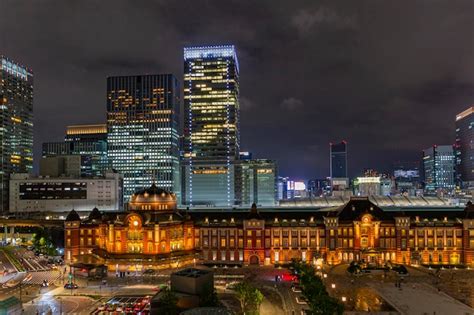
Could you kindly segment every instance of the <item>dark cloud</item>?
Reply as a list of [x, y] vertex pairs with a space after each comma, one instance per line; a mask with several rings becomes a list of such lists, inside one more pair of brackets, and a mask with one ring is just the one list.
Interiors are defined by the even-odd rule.
[[435, 143], [444, 144], [454, 142], [454, 115], [474, 102], [474, 19], [474, 4], [471, 0], [431, 1], [258, 1], [185, 0], [181, 1], [64, 1], [0, 0], [0, 52], [31, 67], [35, 74], [35, 153], [38, 158], [42, 141], [61, 140], [66, 124], [105, 121], [105, 78], [110, 75], [171, 72], [182, 79], [182, 46], [189, 45], [234, 43], [237, 47], [240, 64], [242, 122], [241, 126], [242, 148], [253, 151], [255, 156], [278, 159], [281, 174], [302, 178], [324, 177], [328, 174], [328, 142], [346, 139], [349, 143], [349, 159], [351, 175], [358, 173], [365, 167], [387, 170], [394, 160], [417, 160], [422, 149]]
[[281, 102], [280, 107], [285, 110], [292, 111], [297, 111], [302, 110], [304, 104], [303, 103], [301, 100], [293, 97], [290, 97], [285, 99]]

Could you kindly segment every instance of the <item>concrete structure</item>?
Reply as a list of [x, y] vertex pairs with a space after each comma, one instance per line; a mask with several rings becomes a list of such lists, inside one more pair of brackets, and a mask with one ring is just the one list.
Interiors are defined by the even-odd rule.
[[8, 297], [3, 297], [3, 298], [0, 302], [0, 315], [19, 315], [23, 314], [22, 304], [20, 300], [16, 297], [12, 296]]
[[33, 212], [50, 213], [67, 213], [73, 208], [80, 212], [88, 212], [94, 207], [99, 207], [104, 211], [118, 211], [123, 209], [122, 196], [122, 177], [119, 173], [108, 172], [105, 176], [92, 178], [68, 177], [36, 177], [26, 174], [13, 174], [10, 181], [10, 211], [14, 213], [29, 213]]
[[194, 268], [187, 268], [171, 274], [170, 280], [171, 282], [171, 290], [177, 292], [195, 295], [199, 295], [205, 292], [210, 288], [214, 288], [214, 281], [213, 272], [209, 270], [198, 269]]
[[32, 171], [33, 163], [33, 75], [31, 70], [11, 60], [4, 56], [0, 55], [0, 157], [1, 161], [0, 168], [0, 213], [4, 213], [8, 211], [9, 201], [8, 202], [9, 193], [8, 192], [10, 175], [14, 173], [28, 173]]
[[474, 129], [473, 131], [474, 123], [474, 107], [470, 107], [457, 115], [455, 120], [456, 128], [456, 140], [455, 144], [456, 166], [458, 179], [464, 189], [465, 188], [474, 187]]
[[48, 176], [53, 177], [68, 176], [80, 178], [81, 177], [92, 177], [90, 171], [92, 168], [92, 164], [89, 156], [85, 155], [61, 155], [59, 156], [53, 156], [45, 157], [41, 158], [40, 163], [40, 168], [39, 172], [40, 176]]
[[184, 103], [185, 113], [184, 134], [185, 138], [183, 168], [183, 204], [191, 206], [197, 205], [216, 206], [233, 206], [237, 203], [235, 199], [235, 162], [239, 157], [240, 146], [239, 121], [239, 68], [235, 46], [188, 47], [184, 48]]

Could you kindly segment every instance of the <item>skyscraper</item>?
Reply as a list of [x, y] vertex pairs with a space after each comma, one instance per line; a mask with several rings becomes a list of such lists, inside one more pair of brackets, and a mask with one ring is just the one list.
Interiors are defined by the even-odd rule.
[[330, 142], [330, 178], [348, 178], [347, 163], [347, 141], [343, 141], [335, 144]]
[[455, 145], [456, 165], [457, 174], [458, 178], [464, 187], [474, 187], [474, 112], [474, 107], [471, 107], [456, 115], [456, 141]]
[[184, 126], [185, 141], [184, 145], [183, 182], [185, 186], [183, 200], [185, 204], [194, 205], [231, 206], [235, 204], [235, 167], [234, 163], [239, 157], [239, 69], [235, 46], [221, 46], [189, 47], [184, 49], [184, 104], [186, 119]]
[[423, 150], [423, 167], [424, 173], [425, 191], [428, 193], [433, 193], [440, 189], [450, 193], [455, 188], [455, 166], [453, 146], [449, 145], [435, 145], [431, 147]]
[[126, 202], [139, 189], [149, 187], [154, 183], [159, 187], [175, 193], [179, 196], [180, 192], [179, 159], [179, 99], [180, 91], [177, 79], [172, 74], [161, 74], [159, 75], [144, 75], [109, 77], [107, 81], [107, 120], [108, 142], [108, 155], [112, 168], [123, 174], [124, 178], [124, 198]]
[[47, 142], [42, 144], [43, 152], [42, 151], [43, 157], [61, 156], [68, 155], [81, 155], [82, 159], [85, 163], [80, 175], [85, 176], [102, 176], [110, 168], [109, 166], [107, 154], [107, 128], [106, 124], [90, 124], [88, 125], [78, 125], [68, 126], [66, 130], [65, 141], [63, 142]]
[[277, 169], [275, 161], [263, 159], [249, 159], [247, 160], [241, 160], [236, 166], [236, 200], [239, 200], [239, 205], [246, 207], [250, 207], [254, 203], [258, 206], [275, 206], [277, 202]]
[[33, 153], [33, 75], [31, 70], [5, 57], [0, 55], [0, 154], [1, 158], [0, 173], [0, 212], [4, 212], [8, 210], [8, 200], [9, 178], [12, 173], [28, 173], [32, 171]]

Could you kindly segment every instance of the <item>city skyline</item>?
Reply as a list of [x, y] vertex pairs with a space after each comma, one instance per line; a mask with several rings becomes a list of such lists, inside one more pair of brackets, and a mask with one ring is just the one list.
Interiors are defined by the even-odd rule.
[[[262, 11], [257, 10], [250, 15], [233, 14], [220, 4], [206, 5], [191, 12], [176, 4], [171, 5], [184, 17], [179, 19], [162, 17], [157, 5], [131, 7], [123, 2], [110, 12], [106, 3], [77, 9], [92, 12], [85, 32], [63, 22], [75, 18], [64, 6], [46, 2], [37, 10], [23, 8], [20, 3], [11, 5], [8, 11], [24, 16], [27, 23], [41, 22], [48, 34], [48, 39], [38, 34], [35, 27], [18, 27], [7, 18], [0, 22], [6, 34], [0, 41], [1, 52], [27, 65], [41, 78], [35, 86], [35, 159], [40, 155], [41, 142], [61, 140], [65, 125], [101, 122], [105, 121], [104, 100], [105, 77], [109, 76], [149, 73], [174, 73], [182, 82], [182, 46], [212, 44], [235, 44], [240, 57], [242, 104], [242, 149], [252, 151], [257, 158], [271, 158], [278, 161], [281, 174], [295, 178], [320, 178], [329, 175], [328, 165], [327, 142], [345, 138], [351, 145], [350, 177], [369, 167], [385, 172], [394, 160], [419, 160], [421, 149], [436, 143], [453, 144], [455, 138], [453, 117], [473, 103], [473, 78], [466, 69], [472, 68], [472, 47], [461, 44], [464, 37], [470, 38], [471, 29], [469, 14], [472, 3], [459, 1], [459, 10], [441, 4], [425, 7], [421, 1], [406, 5], [404, 12], [410, 12], [402, 28], [390, 17], [391, 10], [382, 5], [375, 5], [371, 14], [362, 3], [357, 7], [302, 2], [292, 8], [272, 8], [270, 2], [262, 3]], [[116, 35], [109, 37], [114, 27], [128, 34], [115, 20], [118, 10], [131, 10], [130, 18], [148, 35], [154, 28], [170, 30], [155, 36], [151, 47], [130, 49], [120, 46], [120, 38]], [[201, 22], [191, 19], [195, 14], [202, 14], [208, 17], [222, 15], [208, 26], [200, 28]], [[425, 26], [417, 25], [417, 12], [424, 9]], [[246, 4], [237, 4], [231, 8], [238, 13], [249, 11]], [[392, 33], [397, 29], [397, 36], [390, 42], [377, 40]], [[14, 38], [22, 38], [33, 46], [16, 46]], [[269, 25], [264, 29], [252, 21], [267, 20]], [[439, 23], [438, 13], [447, 11], [445, 23]], [[48, 18], [47, 12], [63, 17], [57, 20]], [[86, 110], [72, 114], [72, 110], [81, 106]], [[110, 26], [103, 25], [104, 16], [112, 22]], [[65, 38], [59, 29], [65, 29], [69, 35]], [[436, 40], [427, 34], [438, 33]], [[418, 47], [419, 53], [412, 53], [413, 47]], [[106, 45], [97, 42], [95, 38], [101, 39]], [[451, 34], [456, 34], [461, 38], [452, 38]], [[422, 53], [430, 47], [430, 54]], [[393, 155], [393, 159], [379, 158]], [[66, 97], [71, 101], [59, 102]], [[456, 23], [449, 23], [455, 16]], [[49, 38], [61, 39], [51, 42]]]

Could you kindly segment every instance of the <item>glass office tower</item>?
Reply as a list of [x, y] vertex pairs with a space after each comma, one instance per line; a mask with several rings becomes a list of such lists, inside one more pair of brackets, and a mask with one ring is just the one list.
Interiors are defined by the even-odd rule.
[[240, 206], [249, 207], [254, 203], [258, 206], [275, 206], [277, 203], [277, 169], [275, 161], [263, 159], [254, 159], [250, 160], [241, 160], [236, 165], [236, 200], [240, 200]]
[[458, 179], [464, 188], [474, 187], [474, 114], [474, 107], [471, 107], [456, 115], [456, 141], [455, 145], [456, 165]]
[[64, 142], [47, 142], [42, 144], [42, 154], [44, 158], [46, 157], [70, 155], [81, 155], [85, 163], [80, 175], [84, 177], [97, 176], [103, 176], [107, 170], [110, 169], [107, 154], [107, 128], [106, 124], [89, 124], [87, 125], [79, 125], [67, 126], [65, 140]]
[[235, 197], [235, 161], [238, 160], [240, 139], [239, 134], [239, 69], [235, 46], [220, 46], [190, 47], [184, 48], [184, 105], [186, 121], [184, 125], [184, 146], [183, 179], [184, 186], [183, 193], [183, 203], [192, 206], [232, 206], [236, 204]]
[[433, 147], [423, 150], [423, 165], [424, 173], [425, 191], [429, 194], [441, 190], [450, 193], [455, 187], [455, 161], [453, 149], [453, 146], [449, 145], [434, 145]]
[[5, 57], [0, 55], [0, 155], [1, 159], [0, 174], [0, 212], [4, 212], [8, 211], [9, 179], [11, 173], [28, 173], [32, 171], [33, 159], [33, 74], [31, 70]]
[[107, 119], [108, 141], [108, 155], [112, 168], [123, 174], [124, 178], [124, 198], [127, 202], [131, 195], [140, 189], [148, 188], [154, 183], [159, 187], [175, 193], [180, 197], [179, 155], [179, 133], [180, 91], [177, 79], [172, 74], [162, 74], [158, 75], [145, 75], [108, 77], [107, 82]]
[[347, 165], [347, 141], [343, 141], [335, 144], [330, 142], [330, 178], [348, 178]]

